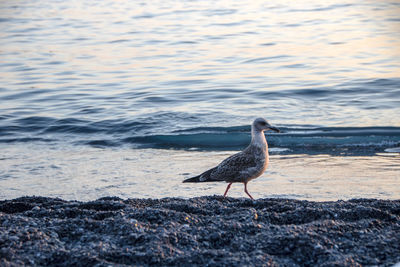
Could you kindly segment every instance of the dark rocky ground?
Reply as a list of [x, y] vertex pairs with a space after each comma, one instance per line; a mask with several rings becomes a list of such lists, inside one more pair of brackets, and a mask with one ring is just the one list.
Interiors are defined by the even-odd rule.
[[39, 197], [25, 197], [12, 200], [0, 201], [0, 265], [5, 266], [38, 265], [43, 266], [118, 266], [126, 265], [145, 266], [149, 265], [174, 266], [367, 266], [391, 266], [400, 261], [400, 200], [392, 201], [365, 199], [331, 202], [315, 202], [281, 199], [261, 199], [255, 201], [214, 196], [189, 199], [133, 199], [125, 200], [111, 197], [89, 202], [66, 201], [59, 199]]

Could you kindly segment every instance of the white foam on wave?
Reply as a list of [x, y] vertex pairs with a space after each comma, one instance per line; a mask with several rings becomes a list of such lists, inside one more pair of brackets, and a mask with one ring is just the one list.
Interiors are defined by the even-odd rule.
[[269, 148], [269, 151], [272, 152], [278, 152], [276, 153], [281, 152], [290, 151], [290, 150], [289, 148], [285, 148], [273, 147], [274, 148]]
[[[384, 150], [385, 152], [394, 153], [400, 153], [400, 147], [395, 147], [393, 148], [388, 148]], [[400, 265], [398, 266], [399, 267], [400, 267]]]

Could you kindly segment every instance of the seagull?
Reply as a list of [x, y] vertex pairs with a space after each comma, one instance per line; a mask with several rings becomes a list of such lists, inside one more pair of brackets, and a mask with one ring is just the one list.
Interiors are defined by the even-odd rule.
[[278, 128], [272, 126], [263, 118], [256, 118], [252, 124], [251, 129], [251, 133], [252, 137], [251, 142], [247, 148], [242, 151], [231, 156], [222, 161], [219, 165], [206, 171], [199, 175], [191, 178], [185, 179], [182, 183], [191, 183], [225, 181], [228, 185], [223, 196], [225, 197], [233, 182], [234, 183], [244, 183], [244, 192], [252, 199], [254, 199], [247, 190], [247, 183], [251, 180], [256, 178], [263, 174], [267, 167], [269, 162], [268, 145], [264, 133], [264, 131], [272, 130], [276, 132], [281, 132]]

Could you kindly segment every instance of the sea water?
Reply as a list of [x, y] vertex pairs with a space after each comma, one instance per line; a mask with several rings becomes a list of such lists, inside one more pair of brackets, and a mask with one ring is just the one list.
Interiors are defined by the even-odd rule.
[[[400, 199], [400, 3], [396, 1], [247, 1], [67, 1], [21, 1], [0, 2], [0, 199], [37, 195], [86, 200], [112, 195], [123, 197], [189, 197], [224, 193], [225, 183], [195, 184], [181, 184], [182, 179], [196, 175], [217, 164], [226, 157], [246, 147], [250, 140], [250, 123], [257, 117], [263, 117], [283, 131], [279, 134], [267, 133], [271, 156], [269, 168], [263, 175], [249, 184], [249, 191], [256, 197], [282, 197], [319, 200], [329, 200], [365, 197]], [[244, 197], [243, 185], [237, 184], [229, 191], [230, 196]]]

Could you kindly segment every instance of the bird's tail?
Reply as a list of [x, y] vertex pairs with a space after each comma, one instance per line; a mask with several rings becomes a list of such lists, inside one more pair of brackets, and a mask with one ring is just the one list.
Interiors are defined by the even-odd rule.
[[202, 175], [200, 175], [190, 178], [184, 180], [183, 183], [196, 183], [201, 182], [200, 180], [200, 176]]
[[212, 172], [215, 168], [212, 168], [201, 174], [197, 176], [190, 178], [184, 180], [183, 183], [192, 183], [205, 182], [218, 181], [213, 179], [210, 176]]

